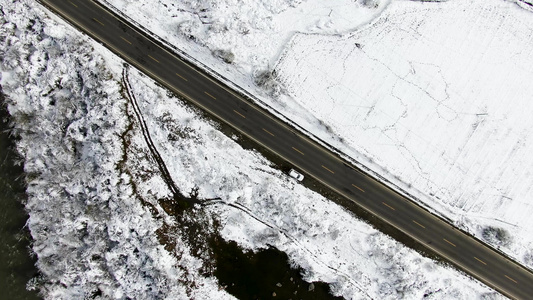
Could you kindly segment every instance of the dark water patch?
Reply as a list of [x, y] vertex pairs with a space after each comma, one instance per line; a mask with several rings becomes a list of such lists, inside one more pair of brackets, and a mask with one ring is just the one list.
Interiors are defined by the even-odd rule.
[[39, 273], [35, 265], [36, 259], [30, 255], [31, 237], [29, 231], [25, 226], [28, 216], [23, 205], [26, 200], [23, 166], [16, 163], [22, 161], [16, 152], [14, 145], [15, 141], [9, 126], [9, 115], [6, 108], [5, 99], [0, 86], [0, 242], [0, 275], [1, 299], [11, 299], [15, 300], [30, 299], [40, 299], [36, 292], [26, 290], [26, 284]]
[[343, 298], [331, 296], [329, 284], [321, 282], [306, 282], [302, 277], [303, 270], [299, 268], [295, 269], [290, 267], [287, 254], [273, 247], [254, 253], [250, 251], [245, 252], [233, 241], [229, 242], [219, 238], [214, 241], [213, 247], [216, 257], [216, 268], [215, 275], [227, 292], [240, 299], [338, 299]]

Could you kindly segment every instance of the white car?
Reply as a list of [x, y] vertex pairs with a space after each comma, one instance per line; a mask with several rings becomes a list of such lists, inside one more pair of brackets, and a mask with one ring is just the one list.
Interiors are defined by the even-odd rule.
[[289, 177], [290, 176], [294, 178], [299, 181], [302, 181], [304, 179], [304, 175], [303, 175], [297, 171], [293, 169], [290, 169], [289, 173]]

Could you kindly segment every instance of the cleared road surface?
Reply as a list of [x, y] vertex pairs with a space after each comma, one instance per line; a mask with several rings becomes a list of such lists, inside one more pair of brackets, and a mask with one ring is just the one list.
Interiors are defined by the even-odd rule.
[[533, 299], [533, 273], [431, 214], [372, 178], [358, 170], [273, 116], [260, 109], [238, 95], [229, 88], [201, 73], [175, 55], [157, 45], [149, 38], [93, 1], [89, 0], [39, 0], [45, 5], [81, 30], [105, 45], [129, 63], [141, 70], [171, 90], [181, 95], [193, 103], [292, 164], [306, 175], [311, 176], [408, 235], [483, 282], [511, 298], [524, 299]]

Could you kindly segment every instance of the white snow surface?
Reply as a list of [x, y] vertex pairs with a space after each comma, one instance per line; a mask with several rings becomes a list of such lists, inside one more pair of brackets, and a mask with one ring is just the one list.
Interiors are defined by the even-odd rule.
[[[192, 1], [178, 2], [167, 0], [152, 1], [149, 6], [139, 1], [105, 0], [107, 4], [252, 94], [261, 102], [358, 162], [403, 192], [414, 196], [419, 203], [533, 269], [533, 226], [532, 178], [530, 98], [533, 94], [532, 78], [533, 20], [531, 0], [455, 0], [431, 2], [399, 0], [385, 1], [244, 1]], [[272, 75], [261, 88], [254, 84], [263, 72]], [[487, 232], [487, 228], [500, 228], [506, 237], [496, 238]]]
[[167, 0], [149, 1], [105, 0], [101, 3], [106, 3], [116, 10], [123, 12], [157, 35], [184, 50], [188, 50], [190, 55], [197, 56], [196, 51], [204, 52], [197, 45], [205, 47], [209, 52], [228, 51], [234, 55], [234, 63], [244, 75], [259, 70], [267, 69], [269, 64], [274, 63], [279, 52], [294, 32], [338, 34], [351, 31], [358, 25], [369, 21], [385, 7], [390, 0], [332, 0], [328, 1], [316, 0], [257, 0], [249, 1], [227, 0], [220, 1], [202, 0], [191, 0], [179, 1]]
[[[97, 297], [108, 299], [227, 299], [232, 297], [219, 288], [214, 278], [204, 278], [197, 273], [200, 261], [188, 253], [188, 247], [177, 233], [175, 241], [181, 252], [179, 258], [159, 244], [155, 232], [165, 222], [173, 222], [168, 216], [154, 217], [153, 213], [134, 196], [130, 181], [141, 181], [137, 193], [157, 207], [157, 198], [170, 194], [157, 173], [147, 173], [144, 179], [132, 178], [119, 167], [123, 162], [124, 146], [120, 138], [128, 131], [130, 105], [120, 92], [121, 61], [100, 45], [90, 40], [30, 0], [14, 1], [0, 0], [1, 46], [0, 81], [20, 138], [18, 145], [28, 176], [28, 225], [35, 240], [33, 246], [42, 275], [38, 282], [46, 299], [75, 299]], [[320, 280], [331, 283], [335, 293], [350, 299], [420, 299], [500, 299], [500, 295], [452, 268], [436, 263], [386, 236], [321, 196], [306, 189], [281, 172], [271, 167], [269, 162], [254, 151], [244, 150], [233, 140], [220, 133], [211, 121], [207, 121], [144, 76], [132, 71], [130, 78], [137, 99], [153, 140], [179, 188], [185, 193], [197, 185], [202, 198], [220, 197], [223, 201], [241, 206], [247, 213], [222, 204], [208, 206], [209, 211], [220, 216], [223, 236], [236, 241], [245, 248], [257, 250], [270, 244], [287, 253], [292, 263], [305, 269], [307, 280]], [[150, 162], [139, 153], [128, 153], [139, 161], [139, 168], [144, 168]], [[132, 132], [132, 144], [142, 145], [141, 132]], [[169, 139], [177, 129], [187, 133], [180, 138]], [[185, 277], [196, 284], [192, 288], [179, 281]]]

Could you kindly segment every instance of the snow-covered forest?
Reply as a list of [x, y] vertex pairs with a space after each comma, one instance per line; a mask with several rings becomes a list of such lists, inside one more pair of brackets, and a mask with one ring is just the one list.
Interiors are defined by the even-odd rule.
[[[499, 299], [500, 295], [478, 282], [446, 265], [427, 258], [376, 230], [334, 203], [290, 179], [274, 165], [255, 151], [241, 148], [239, 135], [227, 136], [220, 131], [221, 125], [210, 120], [189, 105], [126, 65], [102, 46], [83, 35], [33, 1], [0, 0], [1, 45], [0, 80], [19, 140], [17, 147], [24, 159], [28, 198], [26, 207], [30, 215], [28, 226], [34, 239], [33, 248], [41, 275], [27, 285], [40, 290], [45, 299], [233, 299], [214, 275], [213, 255], [207, 244], [209, 235], [216, 234], [228, 241], [236, 241], [241, 248], [254, 251], [274, 247], [286, 253], [292, 265], [303, 269], [303, 276], [308, 282], [319, 281], [329, 283], [333, 293], [348, 299], [422, 299]], [[202, 205], [180, 208], [176, 199], [177, 191], [184, 199], [210, 199]]]

